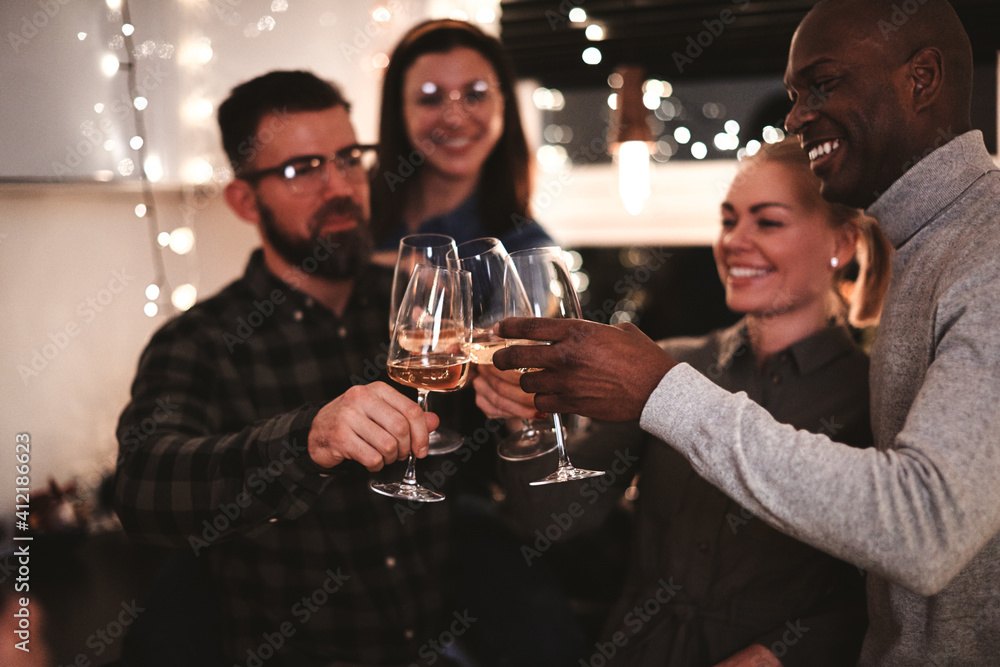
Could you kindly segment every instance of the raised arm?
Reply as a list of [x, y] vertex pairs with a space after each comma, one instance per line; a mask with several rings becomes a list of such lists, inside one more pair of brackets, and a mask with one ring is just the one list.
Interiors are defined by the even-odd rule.
[[190, 327], [169, 326], [155, 336], [142, 357], [132, 391], [132, 400], [120, 417], [115, 507], [128, 533], [158, 544], [193, 546], [207, 534], [217, 539], [280, 519], [294, 519], [307, 510], [326, 486], [340, 475], [360, 472], [360, 465], [374, 471], [408, 454], [411, 446], [419, 457], [426, 454], [428, 432], [438, 421], [432, 414], [425, 417], [416, 404], [381, 382], [355, 386], [328, 404], [309, 404], [261, 419], [250, 395], [233, 395], [234, 387], [242, 386], [226, 348]]

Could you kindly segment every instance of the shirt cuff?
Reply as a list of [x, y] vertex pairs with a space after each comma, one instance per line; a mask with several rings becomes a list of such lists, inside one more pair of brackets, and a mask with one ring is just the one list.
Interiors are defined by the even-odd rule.
[[[278, 461], [281, 466], [281, 475], [292, 482], [317, 494], [325, 482], [325, 477], [335, 469], [323, 468], [312, 460], [308, 451], [308, 438], [312, 423], [322, 406], [317, 404], [307, 406], [280, 418], [280, 423], [266, 443], [265, 459], [270, 462]], [[281, 433], [283, 437], [273, 437]]]

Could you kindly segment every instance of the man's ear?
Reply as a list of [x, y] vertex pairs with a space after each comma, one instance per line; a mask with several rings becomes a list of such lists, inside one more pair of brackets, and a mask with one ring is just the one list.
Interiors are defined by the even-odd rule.
[[254, 224], [259, 223], [260, 219], [259, 211], [255, 194], [250, 184], [244, 180], [236, 179], [227, 184], [224, 190], [224, 196], [228, 205], [241, 219]]
[[928, 107], [937, 99], [942, 89], [945, 72], [944, 71], [943, 57], [939, 49], [932, 47], [927, 47], [917, 52], [910, 60], [908, 73], [909, 79], [912, 83], [912, 97], [915, 111], [919, 112]]

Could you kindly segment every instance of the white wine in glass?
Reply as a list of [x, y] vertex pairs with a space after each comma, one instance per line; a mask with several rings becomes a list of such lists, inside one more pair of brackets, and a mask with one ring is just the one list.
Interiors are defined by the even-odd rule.
[[[506, 346], [507, 342], [496, 333], [499, 323], [505, 316], [507, 308], [505, 301], [507, 295], [504, 284], [508, 255], [500, 239], [489, 237], [469, 241], [459, 245], [457, 251], [458, 261], [461, 268], [470, 272], [473, 291], [473, 317], [472, 362], [481, 365], [491, 365], [494, 352]], [[532, 420], [522, 420], [523, 427], [498, 442], [498, 454], [503, 458], [514, 460], [537, 457], [550, 451], [556, 447], [555, 433]]]
[[[506, 316], [529, 317], [582, 318], [581, 308], [567, 267], [562, 258], [562, 251], [558, 246], [518, 251], [510, 254], [507, 260], [506, 299]], [[560, 414], [552, 413], [558, 456], [557, 471], [541, 479], [531, 482], [531, 486], [570, 481], [603, 475], [605, 472], [576, 468], [571, 464], [565, 446], [565, 435]], [[546, 344], [539, 341], [508, 340], [507, 345], [530, 344]], [[519, 369], [523, 373], [536, 369]]]
[[[453, 391], [463, 386], [469, 373], [472, 325], [471, 314], [471, 286], [469, 274], [463, 271], [422, 264], [415, 268], [401, 301], [390, 345], [387, 364], [389, 377], [400, 383], [417, 389], [419, 406], [426, 412], [428, 393]], [[444, 499], [444, 495], [417, 484], [415, 472], [415, 458], [411, 451], [408, 459], [404, 479], [400, 482], [371, 483], [371, 488], [380, 494], [403, 499], [424, 502], [436, 502]]]
[[[390, 336], [395, 325], [395, 321], [402, 298], [415, 267], [422, 264], [444, 267], [448, 267], [448, 256], [456, 252], [456, 243], [452, 237], [439, 234], [413, 234], [401, 239], [394, 273], [389, 316]], [[431, 434], [429, 453], [433, 455], [447, 454], [456, 450], [464, 443], [461, 435], [449, 429], [440, 427]]]

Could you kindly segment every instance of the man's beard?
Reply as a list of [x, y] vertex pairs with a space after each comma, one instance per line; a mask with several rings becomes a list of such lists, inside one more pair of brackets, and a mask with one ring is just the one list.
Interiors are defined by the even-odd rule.
[[[329, 201], [315, 213], [310, 221], [311, 230], [308, 238], [294, 238], [279, 227], [272, 210], [258, 200], [258, 208], [263, 232], [267, 240], [279, 255], [292, 265], [307, 273], [333, 280], [342, 280], [356, 277], [368, 265], [373, 248], [373, 239], [368, 221], [360, 207], [348, 198], [336, 198]], [[319, 232], [327, 215], [350, 215], [358, 224], [352, 229], [325, 234]]]

